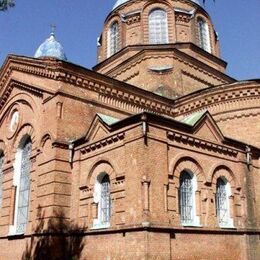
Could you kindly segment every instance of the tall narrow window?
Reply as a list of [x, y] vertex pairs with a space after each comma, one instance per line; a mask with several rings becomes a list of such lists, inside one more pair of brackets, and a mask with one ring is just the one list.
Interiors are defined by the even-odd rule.
[[149, 15], [149, 43], [152, 44], [161, 44], [168, 43], [168, 29], [167, 14], [164, 10], [160, 9], [153, 9]]
[[206, 51], [210, 53], [211, 53], [210, 37], [209, 33], [209, 29], [208, 25], [202, 18], [198, 18], [197, 22], [198, 30], [199, 46]]
[[29, 137], [24, 137], [22, 140], [20, 145], [17, 151], [16, 156], [14, 167], [14, 184], [16, 188], [15, 213], [14, 224], [10, 229], [10, 234], [23, 234], [26, 230], [26, 226], [28, 222], [29, 199], [30, 187], [30, 172], [31, 164], [30, 160], [32, 145], [31, 141]]
[[102, 180], [101, 183], [101, 191], [100, 210], [100, 215], [101, 223], [106, 224], [108, 224], [110, 221], [111, 212], [110, 189], [110, 185], [109, 176], [107, 175], [105, 175]]
[[0, 208], [2, 207], [3, 191], [3, 169], [4, 157], [3, 153], [0, 152]]
[[219, 225], [221, 227], [232, 227], [233, 225], [233, 221], [230, 217], [230, 212], [229, 197], [231, 194], [229, 183], [227, 182], [222, 178], [218, 178], [217, 182], [216, 199], [216, 208]]
[[199, 226], [200, 224], [199, 218], [196, 213], [196, 204], [195, 193], [197, 189], [197, 183], [195, 175], [185, 170], [181, 173], [180, 180], [179, 197], [179, 201], [181, 220], [182, 225], [195, 226]]
[[94, 190], [94, 202], [97, 203], [97, 217], [98, 218], [94, 219], [93, 228], [105, 228], [110, 226], [111, 210], [111, 204], [110, 183], [109, 175], [104, 172], [97, 177], [97, 179]]
[[193, 215], [194, 208], [194, 204], [193, 206], [194, 201], [193, 196], [194, 191], [193, 190], [192, 176], [188, 173], [187, 172], [183, 172], [181, 175], [180, 182], [180, 208], [181, 218], [182, 224], [188, 224], [193, 222], [194, 214]]
[[108, 42], [108, 56], [112, 56], [114, 54], [119, 51], [119, 29], [118, 22], [114, 22], [110, 27], [109, 31]]

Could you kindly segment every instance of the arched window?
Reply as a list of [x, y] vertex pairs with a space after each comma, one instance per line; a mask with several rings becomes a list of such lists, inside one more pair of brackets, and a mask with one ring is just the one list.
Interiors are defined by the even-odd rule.
[[229, 197], [231, 195], [231, 191], [230, 186], [228, 182], [222, 178], [218, 178], [217, 182], [216, 193], [216, 208], [219, 226], [222, 227], [233, 227], [233, 221], [230, 216], [230, 212]]
[[197, 216], [196, 215], [196, 210], [195, 193], [197, 189], [196, 177], [191, 173], [187, 171], [183, 171], [181, 174], [180, 179], [179, 200], [180, 212], [182, 225], [190, 225], [194, 226], [195, 225], [199, 225], [199, 221]]
[[208, 24], [201, 18], [198, 18], [197, 23], [198, 30], [199, 46], [206, 51], [210, 53], [211, 53], [211, 50], [210, 37]]
[[2, 207], [3, 191], [3, 169], [4, 159], [4, 155], [1, 151], [0, 153], [0, 208]]
[[151, 11], [149, 15], [149, 43], [152, 44], [161, 44], [168, 43], [168, 28], [167, 15], [166, 11], [165, 11], [161, 9], [155, 9]]
[[112, 56], [114, 54], [119, 51], [119, 27], [118, 22], [113, 22], [109, 29], [108, 42], [108, 56]]
[[111, 210], [111, 205], [110, 184], [110, 180], [108, 174], [104, 173], [101, 173], [97, 178], [97, 179], [94, 190], [94, 200], [98, 205], [97, 219], [94, 219], [94, 228], [103, 228], [108, 227], [110, 226]]
[[30, 175], [31, 163], [30, 159], [32, 146], [31, 139], [28, 137], [24, 137], [21, 142], [17, 151], [15, 160], [14, 171], [14, 184], [16, 187], [15, 213], [14, 224], [9, 233], [18, 234], [23, 234], [26, 230], [26, 226], [28, 222], [29, 199], [30, 187]]

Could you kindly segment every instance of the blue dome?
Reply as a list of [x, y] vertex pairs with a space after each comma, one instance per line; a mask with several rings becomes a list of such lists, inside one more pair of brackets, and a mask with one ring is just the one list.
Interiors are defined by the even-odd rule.
[[117, 0], [115, 4], [116, 5], [114, 5], [112, 10], [116, 9], [117, 7], [131, 0]]
[[[131, 0], [117, 0], [115, 4], [116, 5], [114, 5], [112, 10], [116, 9], [117, 7]], [[190, 0], [190, 1], [195, 3], [199, 5], [200, 5], [200, 4], [199, 0]]]
[[199, 5], [201, 5], [199, 1], [200, 0], [190, 0], [193, 2]]
[[34, 57], [36, 58], [47, 57], [53, 57], [62, 60], [66, 61], [67, 59], [66, 55], [62, 46], [56, 39], [54, 33], [51, 33], [50, 37], [45, 40], [39, 47], [35, 53]]

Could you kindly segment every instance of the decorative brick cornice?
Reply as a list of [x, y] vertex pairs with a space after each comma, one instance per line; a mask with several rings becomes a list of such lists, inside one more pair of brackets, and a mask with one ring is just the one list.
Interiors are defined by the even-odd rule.
[[80, 192], [80, 196], [79, 198], [80, 200], [84, 200], [90, 198], [94, 197], [93, 196], [94, 188], [92, 187], [84, 186], [80, 186], [79, 188]]
[[[182, 70], [182, 74], [183, 74], [193, 79], [202, 83], [203, 84], [207, 85], [209, 87], [215, 86], [211, 83], [209, 82], [211, 81], [207, 81], [202, 79], [187, 71]], [[215, 77], [213, 76], [211, 77], [216, 79]], [[218, 78], [217, 78], [218, 81], [220, 79]], [[203, 73], [202, 69], [201, 72]], [[200, 71], [200, 70], [201, 69], [197, 70]], [[208, 74], [207, 76], [209, 76]], [[224, 82], [223, 80], [222, 82]]]
[[94, 142], [85, 146], [80, 148], [81, 153], [84, 154], [97, 150], [104, 147], [115, 143], [124, 139], [125, 135], [124, 133], [120, 133], [113, 135], [108, 137], [108, 138], [100, 140], [101, 141]]
[[18, 82], [14, 80], [12, 80], [9, 84], [7, 88], [5, 89], [0, 97], [0, 110], [2, 109], [7, 100], [11, 93], [13, 89], [13, 88], [17, 88], [21, 90], [24, 90], [31, 93], [33, 95], [38, 97], [42, 97], [43, 96], [43, 92], [41, 90], [26, 84]]
[[127, 25], [131, 25], [137, 23], [139, 23], [141, 20], [141, 14], [140, 12], [137, 12], [133, 13], [127, 14], [123, 17], [124, 23], [125, 21]]
[[117, 188], [118, 188], [124, 185], [125, 183], [125, 178], [120, 178], [122, 179], [117, 179], [112, 182], [112, 185]]
[[105, 103], [115, 107], [122, 108], [131, 112], [132, 113], [139, 113], [144, 111], [151, 112], [157, 114], [164, 114], [172, 116], [175, 114], [175, 110], [170, 106], [156, 102], [152, 100], [146, 100], [146, 99], [135, 96], [128, 93], [121, 93], [123, 94], [113, 95], [115, 96], [104, 94], [100, 94], [99, 96], [99, 100], [103, 103]]
[[180, 23], [184, 23], [185, 24], [190, 22], [191, 18], [192, 17], [188, 14], [184, 13], [177, 13], [176, 11], [175, 18], [176, 22]]
[[53, 67], [55, 63], [46, 61], [46, 63], [41, 64], [38, 62], [27, 62], [27, 59], [24, 63], [20, 62], [13, 61], [11, 57], [10, 60], [6, 65], [6, 69], [3, 70], [4, 76], [0, 78], [0, 89], [2, 89], [9, 77], [12, 71], [16, 71], [23, 72], [36, 75], [39, 76], [54, 79], [56, 79], [57, 75], [57, 70], [56, 72], [57, 65]]
[[65, 150], [69, 149], [69, 144], [61, 142], [62, 141], [55, 141], [52, 143], [52, 147], [56, 148], [65, 149], [67, 149]]
[[218, 122], [222, 122], [235, 119], [244, 118], [252, 117], [256, 117], [260, 115], [260, 111], [258, 112], [251, 112], [253, 111], [243, 112], [239, 111], [239, 113], [237, 114], [231, 115], [229, 114], [218, 117], [215, 117], [215, 120], [218, 124]]
[[[105, 97], [111, 100], [123, 99], [123, 102], [126, 103], [126, 111], [128, 106], [130, 107], [130, 111], [132, 111], [132, 106], [139, 106], [141, 111], [145, 110], [157, 113], [165, 113], [164, 110], [169, 116], [174, 114], [173, 104], [169, 104], [169, 102], [163, 102], [162, 98], [151, 94], [147, 95], [147, 92], [136, 87], [129, 88], [129, 85], [124, 83], [120, 83], [110, 78], [102, 79], [104, 76], [80, 67], [77, 70], [69, 67], [74, 65], [51, 59], [43, 60], [35, 60], [35, 64], [31, 58], [18, 59], [16, 56], [13, 62], [11, 57], [10, 60], [4, 67], [7, 72], [0, 75], [0, 84], [5, 94], [0, 93], [0, 96], [2, 96], [1, 103], [6, 101], [11, 92], [13, 85], [8, 84], [7, 88], [3, 87], [11, 73], [9, 72], [12, 70], [33, 74], [41, 77], [48, 78], [53, 80], [65, 82], [84, 89], [88, 89], [93, 91], [99, 93], [99, 97]], [[31, 91], [33, 91], [39, 95], [46, 90], [39, 91], [34, 87], [26, 86]], [[19, 84], [20, 89], [26, 85]], [[107, 80], [107, 85], [103, 84], [104, 80]], [[99, 102], [106, 99], [100, 98]]]
[[[239, 104], [239, 108], [241, 111], [242, 107], [239, 103], [241, 102], [245, 104], [255, 100], [255, 107], [259, 107], [257, 99], [260, 99], [260, 85], [252, 84], [252, 82], [241, 82], [239, 83], [231, 84], [219, 86], [214, 87], [205, 89], [180, 98], [176, 100], [176, 109], [177, 115], [185, 115], [193, 113], [193, 112], [205, 109], [210, 109], [213, 115], [218, 113], [230, 111], [235, 110], [234, 108]], [[228, 103], [228, 110], [223, 104]], [[251, 108], [251, 105], [247, 106]]]
[[199, 66], [195, 65], [195, 63], [188, 61], [188, 57], [184, 58], [183, 56], [187, 56], [188, 55], [180, 51], [173, 47], [171, 51], [169, 53], [168, 50], [160, 49], [159, 49], [157, 53], [150, 49], [139, 51], [135, 56], [130, 58], [128, 62], [124, 65], [121, 65], [117, 67], [106, 73], [106, 74], [110, 76], [110, 77], [117, 78], [124, 73], [129, 70], [138, 65], [142, 62], [152, 58], [156, 59], [163, 58], [167, 58], [174, 59], [179, 62], [184, 64], [190, 68], [196, 70], [194, 71], [199, 71], [203, 74], [208, 77], [210, 77], [222, 83], [226, 83], [229, 81], [217, 75], [218, 74], [225, 75], [218, 71], [216, 72], [218, 73], [211, 73], [205, 68], [206, 69], [202, 68], [208, 65], [203, 63]]
[[175, 142], [185, 144], [190, 146], [199, 148], [207, 150], [212, 152], [221, 154], [226, 155], [228, 155], [232, 157], [236, 157], [238, 153], [236, 150], [230, 148], [223, 145], [218, 144], [214, 143], [191, 136], [175, 132], [169, 131], [167, 133], [167, 138]]
[[139, 71], [137, 71], [131, 74], [131, 75], [127, 77], [122, 80], [124, 82], [128, 82], [133, 79], [137, 77], [139, 75]]

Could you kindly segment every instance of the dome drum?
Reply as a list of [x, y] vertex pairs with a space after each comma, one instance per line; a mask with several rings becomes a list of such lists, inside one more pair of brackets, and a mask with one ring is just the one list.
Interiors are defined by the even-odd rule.
[[[98, 50], [98, 64], [93, 68], [98, 72], [148, 90], [153, 91], [156, 86], [152, 83], [159, 78], [161, 85], [170, 86], [176, 95], [188, 94], [192, 90], [225, 83], [230, 81], [230, 78], [223, 74], [227, 64], [219, 58], [219, 49], [218, 40], [211, 20], [206, 11], [200, 6], [198, 1], [182, 1], [178, 0], [174, 1], [153, 1], [141, 0], [137, 1], [131, 0], [128, 1], [122, 0], [116, 2], [114, 8], [107, 17], [104, 24], [104, 28], [99, 41]], [[166, 59], [174, 68], [171, 73], [151, 75], [149, 73], [149, 67], [160, 66], [165, 66]], [[198, 61], [203, 63], [205, 67], [205, 71], [194, 69], [199, 67]], [[187, 59], [188, 63], [184, 64], [182, 59]], [[176, 56], [177, 53], [182, 56]]]
[[[164, 12], [165, 12], [165, 25], [168, 31], [167, 36], [167, 41], [162, 43], [170, 43], [190, 42], [201, 47], [202, 45], [205, 51], [209, 52], [218, 57], [219, 51], [218, 41], [216, 35], [213, 25], [208, 15], [204, 9], [199, 7], [199, 1], [178, 1], [172, 2], [165, 1], [165, 3], [161, 1], [147, 1], [143, 0], [139, 1], [123, 0], [118, 0], [115, 4], [113, 9], [106, 19], [102, 36], [102, 42], [100, 43], [98, 61], [101, 62], [113, 55], [108, 51], [110, 47], [109, 43], [110, 27], [113, 21], [117, 20], [119, 29], [118, 34], [118, 40], [120, 43], [120, 47], [118, 51], [127, 46], [138, 45], [143, 45], [150, 44], [149, 37], [150, 33], [150, 28], [149, 21], [151, 12], [158, 8]], [[199, 28], [197, 18], [201, 17], [205, 23], [204, 29], [206, 33], [208, 44], [204, 45], [200, 43], [201, 40], [198, 34]], [[158, 18], [157, 16], [153, 22], [158, 23]], [[205, 35], [204, 31], [200, 35]]]

